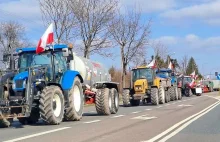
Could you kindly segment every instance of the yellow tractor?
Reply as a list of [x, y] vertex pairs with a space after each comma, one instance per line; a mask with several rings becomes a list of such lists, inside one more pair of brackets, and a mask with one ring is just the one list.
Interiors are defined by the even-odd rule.
[[174, 93], [173, 88], [171, 85], [171, 78], [167, 77], [164, 78], [156, 75], [157, 70], [155, 69], [149, 68], [145, 66], [141, 66], [133, 69], [132, 68], [130, 88], [125, 88], [124, 87], [122, 96], [123, 100], [123, 104], [125, 107], [130, 106], [139, 106], [141, 99], [145, 103], [151, 103], [154, 105], [162, 104], [170, 101], [170, 96]]

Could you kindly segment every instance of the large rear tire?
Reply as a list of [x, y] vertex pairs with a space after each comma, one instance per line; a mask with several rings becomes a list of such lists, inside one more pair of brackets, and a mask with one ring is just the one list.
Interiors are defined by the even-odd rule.
[[177, 100], [178, 100], [179, 95], [178, 94], [178, 89], [179, 88], [175, 87], [175, 93], [174, 97], [175, 95], [174, 99]]
[[103, 88], [105, 89], [98, 89], [95, 100], [96, 104], [95, 105], [97, 113], [101, 115], [110, 115], [112, 111], [112, 96], [109, 89], [107, 88]]
[[182, 98], [182, 93], [181, 88], [178, 88], [178, 100], [181, 100]]
[[156, 88], [151, 88], [151, 103], [154, 105], [158, 105], [159, 103], [158, 93], [158, 89]]
[[129, 89], [125, 89], [124, 91], [123, 89], [122, 98], [123, 102], [123, 106], [126, 107], [130, 106], [130, 90]]
[[168, 91], [165, 91], [165, 101], [167, 104], [170, 100], [170, 97]]
[[164, 87], [160, 86], [159, 89], [159, 102], [160, 104], [164, 104], [165, 102], [165, 91]]
[[45, 122], [52, 125], [56, 125], [61, 123], [63, 119], [64, 113], [64, 99], [63, 94], [61, 90], [58, 86], [47, 86], [47, 87], [43, 89], [42, 93], [40, 96], [40, 105], [39, 105], [41, 117]]
[[170, 100], [173, 101], [175, 100], [175, 87], [171, 86], [168, 90], [168, 92], [170, 96]]
[[110, 91], [112, 96], [112, 101], [113, 105], [112, 108], [112, 112], [110, 113], [115, 114], [118, 112], [119, 106], [119, 96], [118, 91], [114, 88], [113, 87]]
[[65, 120], [70, 121], [79, 121], [82, 117], [84, 105], [83, 103], [84, 103], [83, 91], [81, 83], [79, 78], [77, 76], [74, 80], [73, 86], [70, 91], [69, 94], [69, 106], [70, 107], [66, 108], [64, 116]]

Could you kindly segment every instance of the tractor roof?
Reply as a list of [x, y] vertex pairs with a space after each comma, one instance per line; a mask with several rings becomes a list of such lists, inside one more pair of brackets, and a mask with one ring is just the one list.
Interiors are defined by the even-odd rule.
[[170, 69], [157, 69], [156, 72], [172, 72], [172, 70]]
[[[24, 48], [18, 48], [17, 47], [16, 52], [22, 53], [20, 52], [35, 52], [36, 51], [36, 47], [26, 47]], [[58, 49], [59, 50], [60, 49], [67, 48], [67, 45], [64, 44], [60, 45], [56, 44], [58, 45], [54, 45], [54, 49]]]

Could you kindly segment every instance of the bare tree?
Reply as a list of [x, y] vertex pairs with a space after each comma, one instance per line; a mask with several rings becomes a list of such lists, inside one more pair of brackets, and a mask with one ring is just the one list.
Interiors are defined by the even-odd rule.
[[73, 13], [76, 18], [80, 28], [79, 31], [80, 38], [84, 46], [80, 49], [83, 51], [84, 57], [89, 58], [89, 54], [90, 55], [94, 53], [98, 53], [103, 55], [107, 55], [105, 53], [101, 52], [102, 50], [100, 49], [106, 48], [112, 46], [112, 42], [108, 40], [109, 35], [107, 31], [108, 31], [107, 25], [112, 18], [113, 18], [118, 2], [115, 0], [69, 0], [69, 4], [71, 7]]
[[71, 12], [70, 7], [68, 3], [68, 0], [38, 0], [39, 2], [42, 15], [42, 18], [45, 24], [45, 25], [49, 25], [52, 21], [54, 23], [55, 33], [57, 39], [57, 43], [61, 43], [62, 42], [66, 43], [73, 38], [73, 29], [76, 25], [75, 17], [74, 16]]
[[151, 43], [151, 47], [153, 48], [155, 55], [155, 56], [159, 56], [161, 59], [165, 61], [168, 55], [168, 48], [160, 41], [154, 41]]
[[14, 22], [10, 21], [12, 22], [4, 22], [0, 23], [0, 53], [2, 58], [3, 54], [10, 54], [14, 52], [15, 50], [15, 48], [27, 46], [31, 45], [30, 44], [25, 37], [25, 29], [21, 24]]
[[121, 58], [122, 75], [121, 79], [123, 83], [123, 87], [125, 87], [124, 81], [126, 73], [126, 69], [129, 63], [137, 57], [141, 57], [141, 54], [144, 55], [146, 51], [146, 46], [148, 45], [150, 30], [150, 22], [149, 20], [147, 24], [141, 24], [141, 13], [139, 12], [134, 11], [130, 11], [126, 13], [128, 14], [120, 14], [120, 12], [118, 12], [118, 14], [112, 22], [109, 27], [109, 31], [115, 41], [120, 46]]
[[189, 57], [186, 55], [184, 55], [180, 61], [179, 65], [180, 71], [184, 74], [186, 74], [187, 67], [189, 62]]

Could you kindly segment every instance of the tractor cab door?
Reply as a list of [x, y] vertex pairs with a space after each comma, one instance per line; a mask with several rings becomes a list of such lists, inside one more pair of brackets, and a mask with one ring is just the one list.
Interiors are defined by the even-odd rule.
[[64, 73], [67, 69], [66, 58], [64, 57], [62, 52], [56, 52], [55, 55], [55, 79], [57, 83], [59, 83]]

